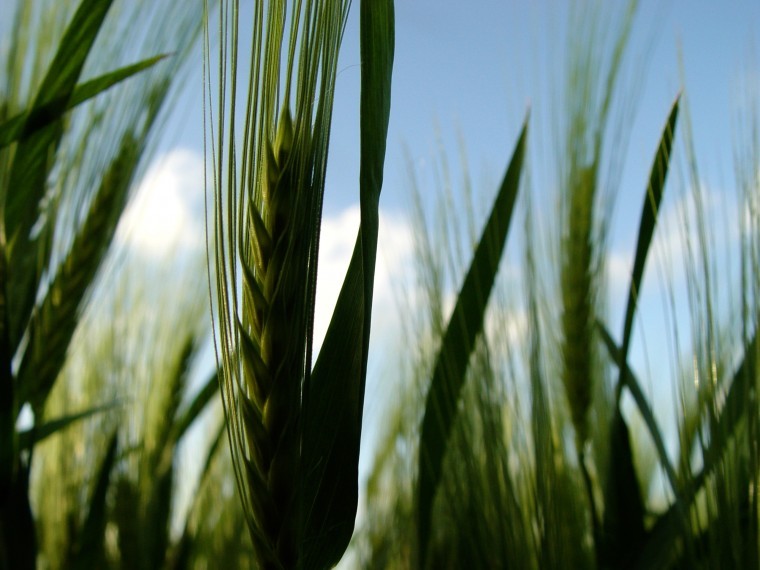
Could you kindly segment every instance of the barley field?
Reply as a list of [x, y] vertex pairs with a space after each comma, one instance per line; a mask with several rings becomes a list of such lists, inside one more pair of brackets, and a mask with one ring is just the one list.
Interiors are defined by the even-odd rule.
[[[750, 3], [715, 12], [635, 1], [493, 6], [383, 0], [8, 0], [0, 18], [0, 570], [86, 569], [569, 568], [760, 568], [760, 422], [757, 330], [760, 316], [760, 82], [751, 40], [728, 92], [730, 109], [705, 108], [700, 87], [719, 83], [709, 51], [692, 51], [693, 31], [711, 23], [716, 36], [753, 29]], [[459, 117], [432, 114], [463, 100]], [[417, 147], [434, 127], [432, 152]]]

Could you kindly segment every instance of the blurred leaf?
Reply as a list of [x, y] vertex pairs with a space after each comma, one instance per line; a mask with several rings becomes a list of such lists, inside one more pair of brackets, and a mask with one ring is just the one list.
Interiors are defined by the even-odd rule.
[[647, 541], [639, 557], [637, 568], [643, 569], [657, 567], [663, 567], [672, 556], [672, 545], [682, 530], [682, 513], [690, 505], [720, 462], [729, 448], [729, 442], [741, 420], [745, 416], [747, 406], [752, 400], [745, 397], [748, 384], [757, 382], [757, 359], [760, 348], [759, 338], [756, 332], [754, 337], [746, 344], [743, 358], [735, 373], [723, 407], [711, 431], [710, 444], [704, 452], [702, 470], [689, 481], [683, 493], [683, 508], [679, 502], [670, 506], [668, 510], [658, 518], [649, 533]]
[[191, 553], [193, 549], [197, 538], [194, 533], [190, 530], [190, 524], [191, 518], [199, 507], [202, 490], [210, 476], [212, 465], [217, 456], [217, 452], [221, 449], [221, 443], [226, 433], [226, 422], [223, 422], [218, 428], [217, 433], [208, 449], [198, 480], [197, 490], [193, 497], [192, 502], [188, 510], [188, 514], [185, 519], [185, 525], [182, 535], [178, 541], [173, 555], [171, 559], [170, 568], [173, 570], [181, 570], [190, 567]]
[[418, 521], [421, 568], [425, 567], [426, 552], [430, 535], [432, 505], [441, 477], [442, 464], [450, 434], [456, 418], [457, 406], [470, 357], [477, 337], [481, 332], [487, 303], [497, 272], [507, 236], [518, 190], [527, 134], [527, 123], [526, 119], [510, 163], [465, 279], [439, 350], [427, 398], [421, 430], [418, 491]]
[[96, 407], [74, 414], [55, 419], [47, 422], [40, 426], [19, 433], [19, 448], [22, 450], [30, 450], [35, 445], [50, 436], [62, 430], [79, 421], [90, 417], [94, 415], [114, 409], [120, 405], [117, 401], [108, 404]]
[[192, 401], [183, 412], [179, 414], [178, 418], [175, 422], [173, 429], [173, 437], [175, 442], [180, 440], [193, 423], [203, 411], [208, 403], [212, 400], [219, 390], [219, 382], [217, 372], [214, 372], [205, 385], [201, 388]]
[[[45, 193], [47, 179], [53, 165], [52, 159], [63, 135], [63, 125], [60, 119], [19, 141], [10, 173], [7, 194], [3, 196], [8, 263], [14, 269], [9, 275], [8, 289], [9, 325], [9, 338], [14, 352], [19, 343], [33, 306], [39, 285], [40, 273], [38, 266], [39, 241], [30, 234], [40, 214], [40, 205]], [[38, 91], [32, 109], [43, 108], [59, 100], [64, 108], [72, 95], [82, 69], [113, 0], [82, 0], [61, 41], [57, 52]], [[51, 113], [60, 116], [60, 112]]]
[[644, 271], [646, 260], [656, 224], [664, 189], [670, 161], [672, 147], [677, 121], [680, 98], [680, 94], [673, 103], [668, 119], [664, 128], [655, 158], [651, 170], [649, 183], [644, 199], [641, 216], [636, 249], [623, 330], [622, 344], [619, 353], [619, 371], [618, 392], [625, 383], [626, 375], [626, 368], [624, 364], [627, 358], [636, 306]]
[[134, 75], [151, 67], [168, 56], [164, 54], [149, 58], [135, 64], [124, 67], [76, 86], [69, 97], [63, 96], [33, 108], [10, 119], [0, 125], [0, 149], [16, 140], [27, 138], [38, 131], [60, 119], [64, 113], [91, 99], [115, 85]]
[[74, 554], [70, 567], [74, 569], [88, 570], [94, 568], [103, 567], [104, 561], [105, 532], [107, 520], [106, 497], [109, 488], [111, 475], [115, 464], [117, 455], [118, 439], [116, 432], [111, 437], [107, 450], [98, 472], [89, 502], [89, 510], [85, 520], [79, 542]]
[[392, 69], [395, 43], [394, 0], [363, 0], [361, 4], [361, 152], [360, 175], [361, 224], [349, 267], [324, 341], [313, 371], [304, 388], [304, 408], [302, 486], [304, 493], [301, 503], [304, 507], [303, 556], [304, 568], [328, 568], [337, 563], [348, 545], [354, 528], [358, 498], [358, 466], [367, 360], [369, 347], [370, 324], [378, 229], [378, 203], [382, 184], [390, 106]]
[[127, 196], [141, 151], [141, 144], [128, 135], [122, 143], [120, 150], [105, 172], [99, 189], [92, 201], [86, 218], [76, 234], [71, 248], [52, 281], [45, 297], [37, 309], [32, 313], [29, 325], [29, 341], [19, 367], [19, 402], [31, 402], [35, 411], [40, 410], [44, 404], [64, 363], [69, 345], [77, 326], [79, 314], [86, 294], [95, 278], [113, 238], [121, 214], [126, 203]]

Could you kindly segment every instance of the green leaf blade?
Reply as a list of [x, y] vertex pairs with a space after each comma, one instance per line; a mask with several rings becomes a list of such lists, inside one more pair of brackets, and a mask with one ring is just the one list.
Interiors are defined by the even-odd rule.
[[[642, 209], [638, 237], [626, 310], [620, 354], [621, 363], [626, 360], [630, 342], [638, 295], [643, 277], [645, 265], [658, 217], [660, 204], [664, 193], [678, 116], [680, 99], [680, 94], [674, 102], [665, 125], [650, 173], [650, 177]], [[625, 375], [625, 367], [621, 365], [619, 369], [621, 375], [618, 384], [618, 390], [623, 386]]]
[[[46, 182], [53, 165], [51, 157], [57, 149], [63, 135], [63, 124], [59, 118], [44, 128], [19, 141], [10, 173], [8, 186], [10, 190], [5, 197], [5, 225], [8, 263], [15, 269], [8, 282], [9, 332], [11, 346], [14, 352], [19, 343], [33, 306], [41, 275], [38, 267], [39, 241], [31, 236], [31, 232], [39, 216], [39, 209], [45, 193]], [[59, 107], [65, 107], [70, 99], [84, 65], [113, 0], [82, 0], [61, 41], [57, 52], [38, 91], [32, 109], [39, 109], [60, 101]], [[58, 110], [51, 113], [60, 116], [62, 112]]]
[[31, 429], [19, 433], [19, 448], [23, 450], [31, 450], [36, 444], [76, 423], [92, 416], [112, 410], [120, 405], [118, 402], [112, 402], [107, 404], [91, 408], [87, 410], [48, 421], [40, 426], [36, 426]]
[[302, 491], [302, 568], [329, 568], [338, 562], [348, 545], [353, 531], [358, 503], [358, 467], [371, 318], [372, 300], [379, 220], [378, 211], [383, 175], [390, 107], [392, 70], [395, 45], [395, 13], [393, 0], [363, 1], [361, 5], [361, 135], [360, 196], [361, 223], [352, 256], [327, 333], [313, 370], [304, 387]]
[[526, 119], [495, 202], [459, 295], [439, 351], [426, 403], [420, 438], [420, 447], [417, 518], [420, 549], [421, 567], [425, 568], [425, 556], [430, 535], [433, 500], [440, 481], [443, 459], [456, 415], [456, 405], [463, 385], [470, 356], [475, 345], [475, 341], [482, 329], [487, 302], [494, 282], [506, 240], [518, 191], [527, 135], [527, 123]]
[[60, 119], [64, 113], [104, 92], [119, 83], [153, 66], [169, 56], [165, 54], [152, 57], [103, 75], [76, 86], [68, 98], [63, 96], [35, 107], [8, 120], [0, 126], [0, 148], [8, 145], [17, 140], [27, 138]]

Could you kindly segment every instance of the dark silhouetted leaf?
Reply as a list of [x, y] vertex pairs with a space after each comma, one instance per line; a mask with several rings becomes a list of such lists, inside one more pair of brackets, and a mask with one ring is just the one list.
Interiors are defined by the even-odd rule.
[[420, 447], [418, 493], [418, 525], [421, 565], [424, 569], [427, 546], [430, 536], [432, 505], [441, 477], [442, 464], [450, 434], [456, 418], [457, 405], [471, 354], [477, 337], [481, 332], [487, 303], [495, 278], [506, 240], [518, 191], [527, 135], [527, 124], [526, 120], [485, 228], [475, 251], [474, 257], [465, 279], [439, 350], [427, 398], [421, 432]]
[[394, 0], [363, 0], [361, 4], [361, 150], [360, 179], [361, 223], [352, 258], [323, 344], [313, 371], [304, 388], [304, 404], [302, 484], [303, 528], [302, 557], [303, 567], [309, 569], [329, 568], [338, 562], [349, 543], [354, 527], [358, 498], [358, 467], [366, 370], [369, 345], [370, 323], [378, 229], [378, 202], [382, 184], [390, 106], [392, 69], [394, 52]]
[[99, 406], [74, 414], [51, 420], [38, 427], [24, 431], [19, 434], [19, 448], [23, 450], [29, 450], [36, 444], [77, 422], [97, 414], [111, 410], [121, 405], [117, 402], [113, 402], [102, 406]]

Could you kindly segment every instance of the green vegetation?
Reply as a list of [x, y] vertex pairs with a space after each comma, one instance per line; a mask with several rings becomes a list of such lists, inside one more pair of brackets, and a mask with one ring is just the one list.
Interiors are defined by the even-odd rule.
[[[405, 356], [403, 392], [377, 452], [367, 487], [368, 513], [355, 547], [365, 568], [694, 568], [754, 567], [758, 564], [757, 443], [757, 311], [753, 286], [745, 282], [728, 313], [718, 311], [712, 238], [682, 97], [677, 97], [652, 148], [654, 157], [648, 178], [641, 174], [642, 208], [620, 338], [610, 332], [605, 301], [608, 217], [620, 181], [621, 153], [626, 146], [628, 106], [623, 76], [635, 2], [617, 28], [605, 20], [585, 27], [598, 32], [578, 39], [572, 26], [563, 107], [566, 113], [551, 132], [561, 133], [557, 162], [558, 196], [550, 196], [527, 175], [531, 160], [523, 129], [479, 240], [468, 235], [451, 210], [451, 196], [442, 196], [444, 218], [430, 221], [420, 203], [425, 190], [413, 179], [416, 209], [416, 304], [404, 310], [420, 318], [409, 327], [409, 345], [417, 347], [417, 353]], [[647, 288], [647, 263], [677, 150], [681, 150], [696, 219], [678, 220], [697, 229], [683, 236], [691, 254], [685, 261], [693, 333], [678, 321], [676, 331], [693, 337], [692, 347], [679, 359], [680, 405], [676, 412], [680, 448], [675, 456], [667, 451], [665, 433], [629, 359], [640, 290]], [[519, 186], [525, 215], [521, 292], [515, 277], [496, 279]], [[757, 131], [745, 126], [739, 169], [741, 211], [751, 212], [757, 190], [758, 157], [745, 150], [757, 148]], [[757, 239], [748, 216], [742, 222], [741, 276], [753, 275], [757, 257], [746, 245]], [[473, 259], [464, 261], [434, 244], [467, 241], [475, 244]], [[446, 282], [465, 278], [448, 314]], [[451, 180], [448, 164], [443, 158], [436, 179]], [[609, 49], [599, 29], [618, 30]], [[472, 183], [464, 163], [463, 195], [470, 196]], [[557, 212], [536, 208], [536, 202], [561, 204]], [[672, 282], [666, 286], [672, 304], [676, 294]], [[539, 226], [556, 228], [555, 232], [538, 233]], [[665, 387], [671, 380], [665, 376], [654, 380]], [[744, 119], [756, 128], [756, 116]], [[546, 157], [535, 160], [546, 169]]]
[[[615, 19], [579, 10], [590, 23], [582, 39], [571, 33], [562, 96], [551, 102], [555, 156], [535, 156], [535, 108], [526, 116], [481, 232], [476, 231], [469, 174], [463, 182], [468, 228], [461, 228], [449, 187], [439, 219], [431, 222], [423, 187], [414, 179], [416, 287], [405, 311], [408, 339], [400, 398], [387, 423], [366, 488], [366, 511], [354, 533], [360, 499], [358, 470], [386, 141], [390, 114], [395, 20], [393, 0], [362, 0], [358, 3], [361, 46], [359, 232], [320, 354], [313, 355], [317, 266], [338, 60], [351, 2], [347, 0], [257, 1], [247, 22], [236, 0], [137, 3], [113, 0], [15, 1], [0, 74], [0, 568], [219, 568], [328, 569], [349, 552], [367, 568], [757, 568], [760, 564], [758, 356], [760, 120], [755, 110], [740, 118], [735, 155], [739, 235], [737, 284], [712, 234], [712, 214], [697, 167], [686, 92], [662, 104], [663, 129], [651, 145], [650, 171], [632, 173], [641, 189], [639, 220], [619, 337], [607, 306], [610, 215], [620, 185], [633, 112], [628, 69], [635, 0]], [[151, 262], [119, 241], [119, 224], [151, 158], [188, 64], [203, 66], [208, 219], [206, 256]], [[676, 379], [658, 369], [656, 383], [679, 385], [674, 429], [655, 413], [632, 351], [640, 297], [652, 284], [656, 242], [678, 183], [686, 187], [680, 229], [685, 247], [687, 322], [676, 315], [676, 283], [665, 281]], [[517, 277], [499, 273], [510, 244], [522, 250]], [[538, 163], [556, 175], [558, 191], [552, 196], [533, 174]], [[251, 27], [251, 50], [241, 37]], [[444, 159], [441, 180], [452, 179]], [[455, 295], [446, 283], [462, 281]], [[559, 208], [538, 207], [548, 198]]]

